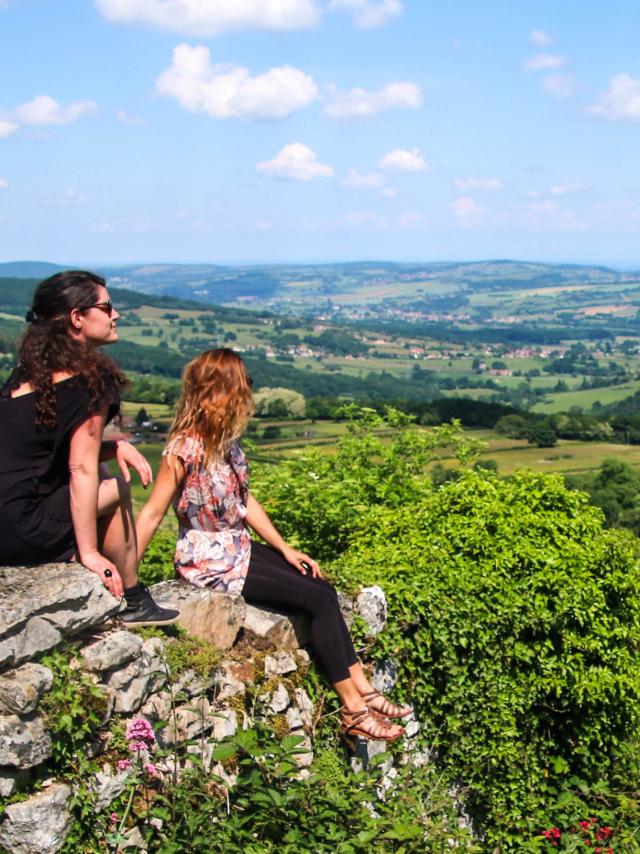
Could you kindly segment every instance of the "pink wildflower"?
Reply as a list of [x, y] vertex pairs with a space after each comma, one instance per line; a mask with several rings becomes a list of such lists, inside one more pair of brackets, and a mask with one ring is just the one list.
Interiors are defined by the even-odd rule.
[[117, 768], [119, 771], [123, 771], [128, 769], [130, 768], [132, 764], [130, 760], [128, 759], [122, 759], [117, 761]]
[[118, 817], [117, 813], [113, 812], [112, 812], [110, 816], [110, 821], [112, 824], [116, 824], [118, 820]]
[[158, 777], [159, 773], [157, 767], [152, 763], [146, 763], [144, 767], [147, 774], [151, 777]]
[[126, 729], [126, 737], [128, 741], [138, 743], [143, 742], [146, 746], [155, 743], [155, 735], [153, 729], [147, 720], [143, 718], [136, 718], [128, 723]]

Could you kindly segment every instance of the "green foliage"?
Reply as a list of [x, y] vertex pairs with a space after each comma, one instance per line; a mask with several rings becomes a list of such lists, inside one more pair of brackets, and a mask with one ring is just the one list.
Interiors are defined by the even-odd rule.
[[640, 672], [637, 650], [640, 639], [640, 572], [636, 558], [637, 541], [627, 533], [604, 530], [600, 511], [588, 506], [585, 495], [565, 489], [560, 477], [523, 473], [506, 482], [482, 471], [472, 471], [405, 506], [375, 509], [363, 515], [350, 547], [333, 569], [343, 584], [352, 587], [380, 582], [388, 597], [389, 625], [373, 649], [375, 657], [388, 656], [401, 663], [403, 695], [410, 697], [429, 724], [442, 763], [454, 777], [470, 785], [470, 803], [489, 842], [510, 851], [523, 851], [521, 830], [543, 819], [552, 790], [564, 798], [576, 779], [587, 789], [612, 775], [627, 739], [637, 731]]
[[176, 540], [176, 534], [170, 531], [158, 530], [154, 536], [147, 549], [138, 570], [139, 581], [146, 585], [151, 585], [164, 580], [171, 580], [176, 576], [173, 562]]
[[73, 769], [84, 754], [87, 741], [95, 732], [103, 721], [109, 706], [109, 701], [104, 689], [97, 686], [93, 680], [70, 659], [70, 649], [59, 648], [48, 653], [41, 659], [41, 663], [51, 670], [54, 678], [52, 688], [43, 698], [38, 709], [43, 716], [45, 725], [51, 736], [53, 752], [52, 761], [56, 770], [64, 772]]
[[451, 448], [459, 460], [472, 459], [481, 445], [477, 441], [463, 437], [459, 422], [434, 428], [429, 432], [412, 429], [412, 417], [388, 407], [384, 419], [372, 409], [350, 405], [343, 408], [342, 413], [349, 421], [347, 434], [339, 441], [337, 454], [329, 456], [314, 449], [276, 467], [266, 467], [254, 472], [254, 486], [267, 511], [286, 538], [325, 560], [341, 553], [348, 545], [363, 512], [374, 506], [399, 507], [431, 489], [430, 481], [421, 475], [438, 448]]

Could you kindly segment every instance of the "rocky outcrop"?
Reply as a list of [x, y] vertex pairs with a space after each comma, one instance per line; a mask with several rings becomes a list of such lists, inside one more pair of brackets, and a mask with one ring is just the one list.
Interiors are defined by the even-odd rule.
[[[130, 718], [133, 714], [158, 727], [156, 739], [170, 754], [158, 762], [158, 773], [180, 774], [181, 769], [173, 766], [173, 746], [196, 739], [203, 767], [233, 785], [233, 774], [212, 758], [216, 743], [251, 725], [251, 718], [278, 718], [279, 724], [303, 739], [299, 765], [308, 766], [313, 758], [312, 735], [319, 712], [301, 684], [310, 660], [303, 647], [309, 640], [307, 620], [247, 605], [242, 598], [193, 587], [177, 581], [157, 584], [151, 592], [160, 604], [181, 609], [180, 625], [191, 635], [201, 639], [221, 655], [213, 667], [183, 667], [170, 673], [167, 652], [170, 636], [143, 638], [116, 620], [121, 604], [111, 597], [96, 576], [76, 564], [0, 570], [0, 796], [7, 798], [29, 785], [37, 768], [47, 769], [53, 746], [40, 702], [52, 687], [53, 673], [35, 658], [72, 638], [72, 665], [102, 689], [107, 700], [103, 723], [113, 714]], [[0, 846], [12, 854], [52, 854], [61, 848], [72, 821], [68, 805], [72, 792], [68, 785], [48, 779], [45, 787], [8, 805], [0, 820]], [[104, 763], [88, 784], [96, 812], [103, 810], [126, 788], [131, 771], [128, 765], [113, 761]], [[381, 631], [387, 611], [381, 588], [371, 588], [360, 595], [355, 605], [341, 593], [341, 608], [350, 622], [353, 610], [364, 619], [372, 636]], [[397, 672], [390, 662], [375, 673], [376, 683], [388, 690]], [[104, 733], [87, 745], [87, 754], [97, 758], [110, 746]], [[371, 743], [360, 749], [360, 761], [366, 763], [376, 748]]]

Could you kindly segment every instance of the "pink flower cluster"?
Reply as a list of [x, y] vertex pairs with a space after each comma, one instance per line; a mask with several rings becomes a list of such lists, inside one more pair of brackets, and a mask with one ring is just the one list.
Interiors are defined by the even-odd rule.
[[[595, 816], [587, 820], [583, 820], [578, 823], [578, 828], [571, 828], [571, 834], [578, 833], [584, 845], [592, 849], [595, 854], [614, 854], [614, 849], [610, 844], [604, 845], [596, 844], [599, 843], [610, 843], [614, 834], [613, 828], [609, 826], [601, 825]], [[559, 847], [562, 835], [562, 831], [558, 827], [554, 827], [540, 832], [543, 837], [551, 847]], [[575, 841], [575, 836], [571, 835], [571, 839]]]
[[148, 721], [142, 718], [136, 718], [128, 723], [126, 730], [126, 737], [129, 743], [129, 750], [135, 752], [145, 750], [155, 743], [155, 735], [151, 726]]

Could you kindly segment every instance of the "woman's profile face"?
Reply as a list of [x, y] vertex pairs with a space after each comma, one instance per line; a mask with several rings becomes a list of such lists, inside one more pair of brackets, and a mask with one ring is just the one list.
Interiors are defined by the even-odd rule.
[[74, 309], [70, 314], [72, 335], [79, 340], [99, 346], [117, 341], [118, 335], [116, 324], [117, 320], [120, 316], [116, 309], [112, 306], [107, 288], [99, 285], [96, 289], [95, 301], [92, 307], [79, 311]]

